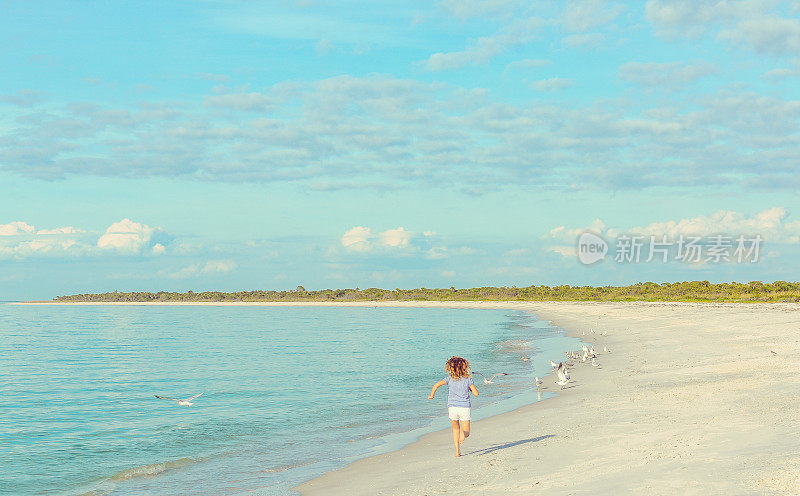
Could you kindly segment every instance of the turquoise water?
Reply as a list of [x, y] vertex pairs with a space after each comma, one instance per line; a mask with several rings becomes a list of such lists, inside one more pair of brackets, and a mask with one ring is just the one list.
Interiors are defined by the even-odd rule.
[[[476, 419], [537, 400], [530, 380], [549, 371], [548, 359], [560, 360], [565, 350], [575, 348], [578, 341], [527, 314], [500, 310], [428, 308], [237, 307], [135, 306], [0, 306], [0, 492], [4, 494], [214, 495], [257, 494], [289, 494], [292, 486], [355, 458], [399, 447], [424, 432], [447, 426], [444, 389], [433, 402], [426, 399], [432, 384], [444, 377], [443, 362], [455, 353], [467, 357], [475, 371], [510, 373], [494, 385], [477, 384], [482, 395], [472, 402]], [[184, 398], [200, 392], [205, 393], [189, 408], [155, 398], [154, 394]]]

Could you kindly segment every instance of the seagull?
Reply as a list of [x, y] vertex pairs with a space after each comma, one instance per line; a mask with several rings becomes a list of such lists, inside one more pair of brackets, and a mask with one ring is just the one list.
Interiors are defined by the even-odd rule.
[[583, 346], [582, 344], [582, 350], [584, 353], [588, 353], [589, 352], [589, 348], [584, 344]]
[[594, 349], [592, 345], [589, 350], [589, 354], [591, 355], [595, 355], [596, 354]]
[[493, 379], [500, 376], [505, 376], [509, 374], [505, 373], [498, 373], [494, 374], [487, 379], [482, 373], [477, 372], [473, 372], [473, 375], [479, 375], [484, 378], [483, 379], [484, 384], [492, 384], [494, 383]]
[[559, 366], [559, 364], [557, 364], [551, 360], [550, 359], [549, 363], [551, 366], [551, 367], [555, 368]]
[[178, 399], [169, 397], [165, 397], [157, 395], [154, 395], [156, 398], [169, 400], [174, 401], [180, 406], [184, 406], [188, 407], [195, 404], [191, 401], [203, 395], [205, 393], [201, 392], [201, 393], [185, 399]]
[[537, 387], [537, 389], [540, 389], [542, 385], [542, 381], [539, 377], [535, 377], [535, 378], [534, 382]]
[[609, 348], [606, 346], [604, 346], [603, 351], [603, 352], [607, 353], [611, 353]]
[[561, 362], [558, 366], [557, 372], [558, 378], [558, 384], [563, 389], [565, 385], [569, 382], [570, 378], [569, 374], [565, 365]]

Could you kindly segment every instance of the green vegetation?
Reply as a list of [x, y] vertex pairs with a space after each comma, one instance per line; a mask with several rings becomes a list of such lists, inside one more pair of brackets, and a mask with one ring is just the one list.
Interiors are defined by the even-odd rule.
[[448, 289], [400, 289], [390, 290], [374, 288], [362, 289], [331, 289], [308, 291], [300, 285], [292, 291], [271, 291], [261, 290], [226, 293], [214, 291], [198, 292], [118, 292], [61, 296], [53, 299], [60, 302], [220, 302], [307, 301], [313, 302], [413, 300], [436, 301], [505, 301], [509, 300], [526, 301], [687, 301], [710, 302], [800, 302], [800, 283], [779, 281], [768, 283], [761, 282], [712, 284], [707, 281], [660, 283], [649, 282], [620, 287], [610, 286], [597, 287], [587, 286], [573, 286], [483, 287], [463, 289], [452, 287]]

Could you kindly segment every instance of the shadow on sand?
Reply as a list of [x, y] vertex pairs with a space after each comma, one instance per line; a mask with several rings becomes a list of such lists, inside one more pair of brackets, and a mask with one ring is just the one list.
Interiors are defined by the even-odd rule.
[[548, 438], [555, 437], [555, 435], [550, 434], [548, 435], [544, 435], [533, 438], [527, 439], [511, 442], [495, 445], [490, 447], [466, 453], [462, 456], [475, 455], [484, 455], [493, 453], [497, 451], [512, 447], [534, 442], [537, 442]]

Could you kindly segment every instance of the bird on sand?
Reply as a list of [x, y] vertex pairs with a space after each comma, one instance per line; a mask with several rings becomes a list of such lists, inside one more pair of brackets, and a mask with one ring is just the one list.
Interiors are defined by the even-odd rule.
[[204, 394], [202, 391], [201, 393], [185, 399], [180, 399], [169, 397], [165, 397], [157, 395], [154, 395], [156, 398], [169, 400], [174, 401], [180, 406], [184, 406], [188, 407], [194, 405], [192, 401]]
[[561, 362], [558, 366], [557, 372], [558, 380], [557, 384], [561, 386], [562, 390], [566, 384], [570, 381], [570, 377], [566, 366]]
[[488, 378], [483, 374], [478, 372], [473, 372], [473, 375], [480, 375], [483, 379], [484, 384], [493, 384], [496, 377], [509, 375], [506, 373], [498, 373], [494, 374]]
[[534, 382], [537, 387], [537, 389], [540, 389], [542, 385], [542, 381], [539, 377], [535, 377]]

